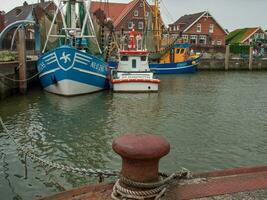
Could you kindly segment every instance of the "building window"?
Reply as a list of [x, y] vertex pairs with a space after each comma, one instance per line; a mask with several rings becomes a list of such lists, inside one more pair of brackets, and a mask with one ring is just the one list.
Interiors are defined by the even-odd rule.
[[205, 35], [200, 35], [199, 38], [199, 44], [202, 45], [206, 45], [206, 43], [207, 39]]
[[197, 44], [197, 36], [195, 35], [191, 35], [190, 38], [190, 43], [193, 44]]
[[188, 40], [188, 35], [183, 35], [182, 38], [186, 40]]
[[147, 10], [146, 15], [147, 18], [149, 16], [149, 12]]
[[140, 7], [143, 7], [143, 3], [140, 3]]
[[213, 40], [212, 39], [211, 43], [214, 47], [215, 44], [215, 41]]
[[139, 30], [143, 30], [144, 26], [144, 23], [142, 22], [138, 22], [138, 28]]
[[172, 31], [172, 27], [170, 25], [169, 30], [170, 31]]
[[139, 11], [137, 10], [134, 11], [134, 16], [137, 17], [139, 16]]
[[179, 31], [179, 25], [177, 25], [177, 31]]
[[132, 21], [131, 21], [129, 22], [128, 23], [128, 29], [133, 29], [134, 27], [134, 25]]
[[176, 26], [173, 26], [173, 31], [176, 31]]
[[201, 24], [199, 22], [197, 25], [197, 32], [200, 33], [201, 31]]
[[222, 45], [222, 41], [220, 40], [218, 40], [217, 43], [218, 46], [221, 46]]
[[209, 33], [213, 33], [214, 31], [214, 26], [215, 25], [211, 24], [209, 26]]

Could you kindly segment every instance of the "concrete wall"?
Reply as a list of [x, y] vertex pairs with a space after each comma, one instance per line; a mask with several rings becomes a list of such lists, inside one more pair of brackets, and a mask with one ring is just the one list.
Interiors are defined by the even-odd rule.
[[[18, 94], [19, 90], [19, 86], [18, 82], [14, 82], [0, 76], [0, 99], [3, 99], [9, 96], [16, 94]], [[4, 63], [0, 63], [0, 73], [12, 79], [18, 80], [18, 66], [19, 66], [18, 62], [8, 62]], [[31, 77], [37, 73], [36, 65], [36, 61], [27, 61], [27, 77]], [[28, 82], [28, 88], [35, 87], [33, 86], [39, 85], [39, 82], [38, 77], [35, 77], [34, 79]]]
[[[199, 70], [225, 70], [225, 60], [223, 59], [202, 59], [202, 60], [199, 66], [198, 67]], [[229, 69], [227, 70], [249, 70], [249, 63], [248, 59], [230, 59], [229, 62]], [[256, 59], [255, 61], [254, 59], [252, 66], [252, 70], [267, 70], [267, 59]]]

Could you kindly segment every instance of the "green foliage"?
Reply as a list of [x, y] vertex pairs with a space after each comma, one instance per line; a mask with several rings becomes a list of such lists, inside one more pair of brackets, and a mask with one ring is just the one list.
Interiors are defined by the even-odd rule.
[[251, 46], [247, 45], [231, 44], [230, 47], [230, 52], [236, 54], [248, 55], [249, 53], [250, 47]]
[[16, 60], [17, 56], [18, 55], [14, 52], [10, 51], [0, 51], [0, 62], [5, 62], [12, 61]]

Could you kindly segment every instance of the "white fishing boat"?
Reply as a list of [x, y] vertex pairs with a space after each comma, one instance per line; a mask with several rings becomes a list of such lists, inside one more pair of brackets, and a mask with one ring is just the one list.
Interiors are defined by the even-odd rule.
[[[109, 84], [107, 79], [108, 71], [107, 64], [102, 57], [102, 52], [98, 44], [93, 24], [89, 11], [89, 7], [84, 0], [60, 0], [48, 33], [46, 41], [41, 55], [38, 61], [38, 70], [40, 74], [39, 76], [42, 86], [46, 91], [57, 94], [67, 96], [77, 95], [99, 91], [108, 88]], [[63, 27], [59, 29], [57, 34], [52, 33], [56, 25], [56, 20], [61, 16]], [[56, 39], [57, 47], [50, 49], [47, 48], [48, 44], [51, 39]]]
[[127, 49], [124, 49], [124, 45], [122, 45], [123, 49], [119, 51], [119, 60], [118, 67], [112, 71], [112, 78], [111, 80], [114, 92], [157, 92], [159, 87], [160, 81], [159, 79], [154, 78], [154, 73], [150, 71], [149, 67], [148, 58], [149, 52], [143, 47], [142, 43], [142, 36], [137, 32], [133, 30], [129, 33], [130, 39]]

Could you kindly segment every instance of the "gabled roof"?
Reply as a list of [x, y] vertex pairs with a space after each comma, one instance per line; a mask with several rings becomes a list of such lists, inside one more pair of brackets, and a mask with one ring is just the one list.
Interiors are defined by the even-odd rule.
[[44, 9], [45, 9], [52, 3], [53, 3], [52, 1], [48, 1], [46, 2], [39, 3], [33, 4], [28, 4], [25, 2], [23, 6], [19, 6], [12, 9], [12, 10], [5, 14], [5, 26], [6, 26], [16, 21], [20, 20], [24, 20], [28, 19], [31, 20], [33, 16], [33, 9], [39, 6]]
[[[107, 16], [107, 17], [111, 18], [114, 23], [115, 28], [127, 15], [136, 5], [136, 4], [140, 2], [140, 0], [132, 0], [131, 2], [127, 3], [104, 3], [93, 1], [91, 3], [90, 12], [93, 13], [100, 8], [100, 9], [104, 10], [104, 11]], [[151, 9], [151, 6], [146, 2], [150, 9]]]
[[[175, 25], [183, 24], [184, 26], [181, 27], [180, 31], [185, 32], [187, 31], [201, 19], [202, 17], [207, 16], [211, 16], [218, 26], [228, 35], [228, 33], [216, 20], [208, 11], [202, 11], [204, 12], [194, 13], [196, 14], [185, 15], [178, 19], [174, 24]], [[171, 23], [170, 25], [172, 25]]]
[[238, 43], [242, 44], [243, 43], [249, 39], [251, 37], [259, 30], [262, 28], [258, 27], [251, 27], [253, 28], [249, 28], [237, 29], [233, 31], [227, 36], [226, 41], [229, 45], [230, 42], [231, 44]]
[[126, 8], [128, 4], [124, 3], [102, 3], [98, 1], [93, 1], [91, 2], [90, 13], [93, 13], [99, 9], [103, 9], [107, 16], [107, 17], [112, 19], [113, 21], [117, 21], [116, 20], [125, 9]]
[[177, 25], [182, 24], [185, 26], [181, 26], [183, 27], [179, 30], [182, 31], [184, 31], [198, 19], [206, 12], [201, 12], [199, 13], [192, 14], [188, 15], [185, 15], [179, 18], [175, 23], [171, 24], [172, 25]]

